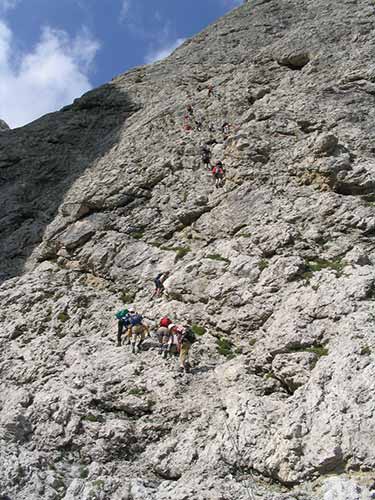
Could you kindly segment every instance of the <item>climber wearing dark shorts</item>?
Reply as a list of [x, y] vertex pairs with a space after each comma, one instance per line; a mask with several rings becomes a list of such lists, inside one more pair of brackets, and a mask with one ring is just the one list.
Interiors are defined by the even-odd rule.
[[170, 274], [168, 270], [166, 272], [158, 274], [154, 280], [155, 288], [154, 295], [152, 296], [158, 296], [162, 295], [165, 289], [163, 284]]

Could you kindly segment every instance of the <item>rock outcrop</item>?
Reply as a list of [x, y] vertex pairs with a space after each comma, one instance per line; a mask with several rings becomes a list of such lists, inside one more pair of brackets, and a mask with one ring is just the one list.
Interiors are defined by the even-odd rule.
[[0, 119], [0, 132], [2, 132], [10, 129], [10, 128], [7, 123], [3, 120]]
[[[168, 500], [255, 500], [367, 500], [375, 497], [375, 418], [373, 396], [375, 384], [374, 297], [375, 167], [372, 134], [375, 111], [375, 11], [371, 0], [252, 0], [186, 42], [165, 61], [138, 68], [89, 93], [57, 113], [50, 114], [25, 127], [0, 134], [0, 282], [0, 388], [0, 492], [14, 500]], [[192, 323], [201, 336], [192, 349], [193, 373], [178, 377], [174, 359], [160, 359], [153, 336], [145, 342], [145, 351], [134, 356], [126, 346], [116, 349], [114, 312], [127, 304], [135, 304], [152, 325], [164, 314]], [[200, 158], [200, 144], [216, 139], [212, 157], [225, 163], [228, 176], [224, 188], [216, 189]], [[166, 283], [168, 297], [152, 299], [154, 275], [169, 268], [171, 276]], [[189, 102], [202, 129], [183, 127]], [[232, 125], [225, 139], [220, 129], [224, 121]]]

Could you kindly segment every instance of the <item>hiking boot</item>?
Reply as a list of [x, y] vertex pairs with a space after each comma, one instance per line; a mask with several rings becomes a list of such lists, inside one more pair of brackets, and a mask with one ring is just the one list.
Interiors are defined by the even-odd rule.
[[132, 344], [131, 348], [131, 352], [134, 354], [136, 354], [135, 345], [136, 344]]
[[121, 345], [121, 341], [118, 341], [117, 343], [117, 347], [121, 347], [122, 343]]

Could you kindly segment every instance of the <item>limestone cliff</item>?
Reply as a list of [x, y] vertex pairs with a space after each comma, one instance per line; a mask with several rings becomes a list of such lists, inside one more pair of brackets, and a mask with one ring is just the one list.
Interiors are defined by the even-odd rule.
[[[138, 68], [89, 93], [57, 113], [50, 114], [21, 129], [3, 131], [0, 136], [0, 325], [0, 492], [15, 500], [168, 500], [367, 500], [375, 497], [375, 408], [373, 400], [375, 369], [374, 309], [375, 285], [375, 172], [373, 130], [375, 114], [375, 9], [372, 0], [251, 0], [185, 43], [165, 61]], [[116, 349], [114, 313], [126, 304], [135, 304], [152, 326], [163, 313], [193, 324], [202, 335], [192, 349], [193, 373], [178, 377], [174, 360], [161, 360], [152, 337], [141, 354], [133, 355], [126, 346]], [[223, 160], [227, 170], [226, 185], [218, 190], [200, 160], [200, 144], [214, 139], [213, 160]], [[152, 299], [154, 275], [170, 269], [167, 298]], [[185, 117], [189, 103], [200, 126]], [[229, 134], [224, 139], [220, 125], [230, 123]]]

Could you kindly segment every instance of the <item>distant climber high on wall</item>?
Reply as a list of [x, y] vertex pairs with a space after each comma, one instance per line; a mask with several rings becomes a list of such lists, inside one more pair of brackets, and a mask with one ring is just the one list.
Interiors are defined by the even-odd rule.
[[212, 174], [215, 180], [215, 187], [218, 188], [223, 186], [225, 182], [225, 171], [223, 163], [219, 161], [213, 166], [212, 170]]

